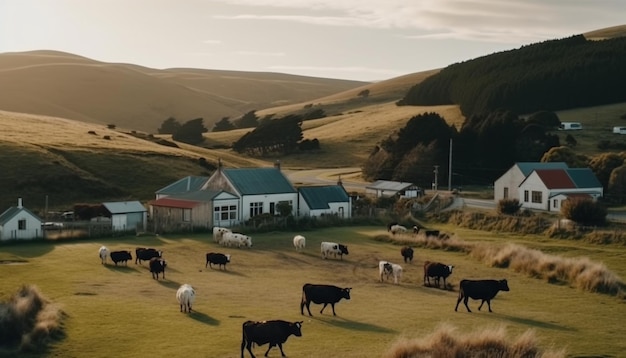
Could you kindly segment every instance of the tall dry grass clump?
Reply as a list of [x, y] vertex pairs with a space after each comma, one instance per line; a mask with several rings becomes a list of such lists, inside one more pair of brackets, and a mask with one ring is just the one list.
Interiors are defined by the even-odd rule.
[[583, 290], [593, 292], [597, 292], [614, 295], [626, 299], [626, 284], [616, 274], [612, 272], [602, 263], [594, 262], [585, 257], [575, 258], [565, 258], [546, 254], [538, 250], [530, 249], [520, 245], [512, 244], [501, 246], [485, 245], [475, 245], [470, 254], [491, 266], [509, 268], [518, 272], [522, 272], [534, 277], [545, 279], [552, 283], [559, 282], [564, 282]]
[[0, 303], [0, 355], [21, 352], [39, 352], [44, 351], [48, 343], [63, 336], [63, 321], [65, 314], [45, 297], [41, 293], [37, 287], [24, 285], [8, 301]]
[[432, 334], [423, 338], [402, 338], [396, 341], [382, 357], [387, 358], [445, 358], [449, 357], [464, 358], [492, 357], [509, 358], [561, 358], [566, 356], [563, 350], [556, 351], [540, 349], [533, 330], [529, 330], [514, 338], [508, 337], [505, 327], [489, 328], [474, 331], [468, 334], [461, 334], [455, 327], [448, 324], [442, 324]]

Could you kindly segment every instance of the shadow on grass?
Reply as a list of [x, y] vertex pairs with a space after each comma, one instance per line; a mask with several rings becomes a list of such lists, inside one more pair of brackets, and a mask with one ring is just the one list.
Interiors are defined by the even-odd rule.
[[507, 320], [519, 324], [526, 325], [532, 327], [547, 329], [563, 331], [568, 331], [573, 332], [578, 330], [573, 328], [547, 322], [531, 319], [520, 317], [512, 316], [501, 314], [495, 314], [494, 317], [501, 319]]
[[14, 256], [13, 258], [17, 257], [20, 258], [31, 258], [43, 256], [47, 254], [52, 251], [55, 247], [53, 243], [47, 242], [41, 240], [37, 240], [30, 242], [24, 242], [30, 240], [11, 240], [10, 242], [1, 244], [0, 247], [4, 255]]
[[179, 282], [175, 281], [171, 281], [167, 279], [162, 279], [164, 278], [159, 277], [158, 282], [160, 285], [171, 289], [178, 290], [178, 287], [179, 289], [181, 285]]
[[219, 325], [220, 321], [204, 313], [193, 310], [192, 311], [192, 312], [188, 314], [190, 318], [191, 318], [199, 322], [209, 325], [215, 326]]
[[243, 277], [247, 277], [248, 276], [244, 274], [237, 271], [216, 269], [210, 269], [208, 268], [201, 271], [212, 273], [213, 272], [214, 272], [218, 274], [225, 274], [235, 276]]
[[111, 271], [119, 272], [124, 273], [131, 273], [138, 272], [136, 271], [138, 270], [131, 266], [122, 265], [106, 264], [102, 266], [104, 266]]
[[317, 316], [313, 316], [309, 318], [311, 318], [330, 325], [345, 329], [358, 331], [362, 331], [382, 333], [398, 333], [394, 330], [373, 324], [359, 322], [351, 320], [336, 316], [331, 316], [331, 318], [327, 320], [321, 317]]

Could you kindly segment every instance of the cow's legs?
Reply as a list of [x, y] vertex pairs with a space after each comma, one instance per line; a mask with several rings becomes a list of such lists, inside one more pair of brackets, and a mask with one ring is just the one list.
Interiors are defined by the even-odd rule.
[[[265, 353], [264, 356], [267, 357], [268, 357], [268, 354], [271, 349], [275, 344], [273, 343], [269, 343], [269, 345], [268, 349]], [[281, 350], [282, 352], [282, 349]]]
[[[324, 303], [324, 304], [321, 310], [320, 309], [320, 314], [322, 314], [324, 309], [327, 307], [328, 303]], [[334, 307], [333, 310], [334, 312]]]
[[310, 309], [310, 302], [306, 302], [305, 301], [301, 302], [301, 314], [304, 315], [303, 310], [304, 306], [306, 306], [309, 316], [312, 316]]
[[333, 316], [336, 316], [334, 305], [334, 303], [331, 303], [332, 310], [333, 312]]
[[492, 312], [490, 305], [490, 300], [482, 300], [481, 305], [479, 307], [479, 311], [485, 302], [488, 304], [489, 312]]
[[281, 356], [284, 357], [286, 356], [284, 353], [282, 346], [282, 344], [280, 343], [278, 343], [278, 346], [281, 352]]
[[244, 347], [248, 350], [252, 358], [256, 358], [251, 349], [252, 345], [253, 342], [251, 341], [247, 342], [247, 344], [245, 340], [243, 340], [241, 346], [241, 358], [244, 358]]
[[471, 313], [470, 307], [469, 309], [468, 302], [469, 298], [467, 295], [464, 299], [464, 304], [466, 307], [469, 313], [470, 311]]

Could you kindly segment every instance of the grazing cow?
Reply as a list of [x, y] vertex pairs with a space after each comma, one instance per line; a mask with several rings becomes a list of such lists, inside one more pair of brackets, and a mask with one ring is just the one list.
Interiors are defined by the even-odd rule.
[[434, 262], [426, 261], [424, 264], [424, 285], [426, 285], [427, 280], [430, 287], [430, 277], [434, 277], [436, 286], [439, 287], [440, 285], [440, 279], [443, 278], [443, 287], [446, 288], [446, 278], [452, 273], [454, 266], [450, 265], [445, 265], [438, 262]]
[[111, 260], [115, 263], [116, 267], [118, 262], [123, 262], [126, 266], [128, 260], [132, 260], [132, 256], [130, 251], [114, 251], [110, 253]]
[[165, 271], [165, 267], [166, 269], [167, 265], [166, 261], [161, 258], [157, 257], [153, 257], [150, 261], [149, 264], [153, 279], [154, 279], [158, 280], [159, 274], [160, 273], [162, 273], [162, 277], [164, 280]]
[[412, 261], [414, 255], [414, 251], [411, 247], [407, 246], [406, 246], [401, 249], [401, 254], [404, 259], [405, 264], [406, 263], [409, 262], [413, 262]]
[[388, 224], [387, 225], [388, 232], [390, 232], [392, 227], [396, 225], [400, 225], [399, 224], [398, 222], [392, 222]]
[[206, 269], [207, 265], [211, 268], [212, 268], [212, 264], [216, 264], [221, 269], [222, 265], [223, 266], [225, 271], [226, 269], [226, 264], [230, 262], [230, 254], [215, 253], [211, 252], [206, 254], [206, 262], [205, 267]]
[[492, 312], [490, 304], [491, 299], [495, 297], [499, 291], [509, 291], [508, 283], [506, 279], [500, 280], [469, 280], [463, 279], [460, 283], [459, 295], [455, 309], [457, 311], [459, 303], [463, 300], [468, 312], [472, 312], [471, 311], [468, 305], [468, 299], [471, 298], [477, 300], [483, 300], [478, 308], [479, 312], [486, 301], [490, 312]]
[[304, 249], [306, 244], [306, 240], [304, 236], [300, 235], [296, 235], [293, 239], [293, 244], [296, 250], [297, 251], [302, 250]]
[[281, 357], [285, 356], [282, 346], [292, 334], [298, 337], [302, 336], [301, 329], [303, 321], [291, 322], [280, 320], [271, 320], [267, 321], [257, 321], [259, 322], [248, 321], [244, 322], [242, 328], [241, 358], [244, 358], [244, 349], [247, 349], [252, 358], [256, 358], [251, 349], [254, 343], [260, 346], [269, 343], [269, 347], [264, 356], [266, 357], [273, 346], [278, 346], [281, 352]]
[[310, 303], [312, 302], [316, 304], [324, 304], [319, 314], [322, 314], [327, 305], [330, 304], [332, 308], [333, 315], [336, 316], [334, 305], [343, 298], [349, 300], [351, 288], [342, 288], [331, 285], [326, 285], [310, 284], [308, 283], [303, 286], [303, 291], [301, 303], [301, 314], [304, 315], [303, 308], [306, 306], [309, 316], [312, 316], [310, 309]]
[[417, 235], [417, 233], [418, 235], [421, 228], [416, 225], [414, 225], [413, 228], [413, 233]]
[[438, 230], [426, 230], [425, 233], [426, 238], [428, 238], [432, 236], [436, 237], [434, 238], [439, 238], [440, 231]]
[[192, 305], [195, 299], [195, 289], [191, 285], [187, 284], [183, 284], [178, 288], [176, 295], [177, 300], [180, 306], [180, 312], [184, 312], [189, 313], [192, 311]]
[[102, 264], [106, 264], [107, 257], [109, 253], [109, 251], [107, 247], [105, 246], [101, 246], [99, 250], [99, 257], [101, 258], [101, 262]]
[[379, 267], [380, 281], [383, 282], [383, 275], [388, 280], [390, 276], [393, 276], [395, 284], [398, 284], [403, 272], [403, 268], [399, 265], [395, 264], [385, 261], [379, 261]]
[[222, 239], [220, 242], [221, 245], [229, 247], [234, 246], [239, 248], [244, 247], [252, 247], [252, 237], [238, 233], [226, 232], [222, 234]]
[[135, 265], [138, 261], [140, 265], [141, 263], [142, 265], [142, 261], [149, 261], [153, 258], [158, 257], [156, 258], [161, 258], [162, 256], [162, 252], [161, 250], [157, 250], [153, 248], [146, 248], [138, 247], [135, 251], [136, 253]]
[[394, 225], [390, 228], [390, 233], [391, 231], [392, 235], [405, 233], [407, 232], [407, 228], [405, 226], [399, 225]]
[[219, 243], [221, 243], [222, 238], [224, 233], [229, 232], [231, 232], [231, 230], [227, 228], [219, 227], [215, 226], [217, 227], [213, 227], [213, 238], [214, 242]]
[[344, 254], [347, 255], [349, 254], [347, 246], [345, 245], [332, 242], [321, 242], [321, 249], [322, 259], [326, 259], [332, 254], [335, 259], [338, 255], [342, 259]]

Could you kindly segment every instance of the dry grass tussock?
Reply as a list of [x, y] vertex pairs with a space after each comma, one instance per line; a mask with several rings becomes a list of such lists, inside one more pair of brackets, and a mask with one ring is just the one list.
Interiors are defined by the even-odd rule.
[[444, 324], [437, 328], [435, 332], [423, 338], [402, 338], [395, 342], [392, 346], [382, 357], [387, 358], [410, 358], [427, 357], [431, 358], [446, 357], [466, 358], [487, 357], [516, 358], [520, 357], [531, 358], [559, 358], [567, 356], [563, 350], [542, 350], [538, 345], [534, 331], [529, 330], [514, 338], [508, 337], [505, 327], [487, 328], [466, 334], [460, 334], [454, 325]]
[[49, 342], [63, 337], [64, 332], [63, 327], [64, 312], [43, 296], [36, 286], [23, 286], [6, 302], [0, 302], [0, 355], [23, 352], [43, 352]]
[[471, 255], [492, 266], [510, 268], [518, 272], [522, 272], [534, 277], [545, 279], [550, 283], [566, 282], [580, 289], [587, 291], [604, 293], [626, 298], [626, 285], [616, 274], [612, 272], [602, 263], [594, 262], [585, 257], [573, 258], [565, 258], [546, 254], [538, 250], [528, 248], [515, 244], [509, 244], [497, 247], [491, 245], [481, 244], [476, 246], [471, 250]]
[[568, 258], [545, 254], [539, 250], [531, 249], [515, 244], [498, 245], [488, 244], [478, 244], [465, 241], [454, 235], [447, 239], [439, 239], [422, 235], [405, 234], [393, 236], [389, 235], [379, 235], [374, 240], [392, 242], [402, 245], [468, 253], [473, 257], [491, 266], [509, 268], [536, 278], [544, 279], [551, 283], [566, 283], [585, 291], [603, 293], [626, 299], [626, 283], [618, 276], [607, 268], [603, 263], [593, 262], [588, 257]]

